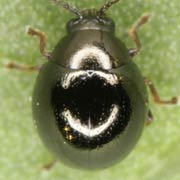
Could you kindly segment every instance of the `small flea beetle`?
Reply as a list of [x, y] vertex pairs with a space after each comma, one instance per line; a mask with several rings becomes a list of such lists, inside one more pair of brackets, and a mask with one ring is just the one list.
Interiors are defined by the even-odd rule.
[[33, 95], [33, 114], [38, 131], [43, 142], [59, 161], [74, 167], [85, 169], [100, 169], [108, 167], [120, 161], [130, 153], [136, 144], [143, 130], [145, 122], [150, 123], [153, 118], [152, 114], [148, 106], [148, 98], [146, 85], [149, 87], [155, 102], [161, 104], [178, 104], [178, 98], [174, 97], [169, 100], [161, 100], [152, 82], [147, 78], [143, 77], [137, 66], [131, 59], [140, 51], [141, 44], [136, 31], [149, 20], [149, 15], [145, 14], [133, 25], [129, 32], [130, 36], [136, 44], [136, 48], [127, 49], [123, 42], [115, 36], [115, 24], [113, 20], [106, 15], [108, 9], [120, 0], [111, 0], [104, 4], [99, 10], [91, 9], [80, 11], [66, 3], [56, 0], [52, 0], [53, 3], [68, 10], [77, 16], [67, 23], [67, 35], [60, 40], [52, 52], [45, 51], [46, 39], [46, 35], [38, 30], [28, 28], [28, 34], [40, 37], [40, 51], [49, 61], [42, 66], [24, 66], [13, 63], [9, 63], [6, 67], [13, 68], [17, 68], [23, 70], [35, 70], [39, 72]]

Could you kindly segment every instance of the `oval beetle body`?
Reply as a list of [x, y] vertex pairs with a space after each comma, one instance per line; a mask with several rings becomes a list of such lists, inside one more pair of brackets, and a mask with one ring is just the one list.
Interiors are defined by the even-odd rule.
[[106, 17], [98, 17], [96, 10], [88, 10], [83, 12], [83, 18], [77, 18], [70, 20], [67, 26], [68, 34], [59, 41], [52, 54], [51, 60], [43, 65], [37, 79], [33, 95], [33, 114], [37, 128], [41, 138], [50, 151], [62, 162], [71, 166], [86, 169], [101, 169], [112, 165], [120, 161], [130, 153], [136, 144], [143, 130], [148, 111], [147, 102], [147, 93], [144, 79], [136, 65], [132, 61], [127, 48], [114, 34], [115, 25], [112, 19]]

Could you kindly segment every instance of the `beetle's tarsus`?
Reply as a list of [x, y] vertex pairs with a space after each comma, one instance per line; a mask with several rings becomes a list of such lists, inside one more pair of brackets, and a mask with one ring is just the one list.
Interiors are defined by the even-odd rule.
[[148, 85], [148, 86], [153, 97], [154, 102], [158, 104], [164, 105], [168, 104], [173, 105], [178, 105], [179, 103], [179, 97], [173, 97], [169, 100], [162, 100], [159, 95], [155, 87], [150, 79], [146, 78], [145, 79], [145, 84]]

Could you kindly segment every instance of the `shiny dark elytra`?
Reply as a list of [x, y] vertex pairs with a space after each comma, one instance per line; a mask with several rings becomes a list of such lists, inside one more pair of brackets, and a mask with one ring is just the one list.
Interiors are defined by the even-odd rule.
[[78, 17], [70, 20], [67, 24], [67, 28], [68, 34], [59, 41], [51, 55], [50, 61], [42, 67], [36, 83], [33, 99], [33, 113], [36, 124], [41, 137], [46, 146], [53, 152], [60, 161], [79, 168], [92, 169], [104, 168], [114, 164], [122, 159], [133, 149], [139, 138], [143, 129], [148, 110], [147, 107], [147, 94], [144, 80], [136, 65], [132, 61], [127, 48], [114, 34], [115, 29], [115, 25], [114, 21], [105, 15], [105, 10], [88, 9], [79, 13]]
[[[74, 167], [91, 170], [92, 169], [100, 169], [108, 167], [120, 161], [130, 153], [136, 144], [143, 130], [145, 123], [150, 123], [153, 117], [148, 105], [148, 99], [146, 85], [148, 85], [153, 96], [154, 101], [159, 104], [178, 104], [178, 98], [174, 97], [169, 100], [162, 100], [159, 96], [153, 84], [148, 78], [144, 78], [136, 65], [131, 59], [140, 51], [141, 44], [137, 34], [137, 30], [148, 21], [149, 15], [143, 15], [129, 31], [130, 36], [136, 44], [136, 48], [127, 49], [123, 42], [115, 37], [115, 24], [113, 20], [106, 16], [106, 12], [111, 6], [120, 0], [114, 0], [108, 1], [100, 10], [90, 9], [80, 11], [66, 3], [56, 0], [52, 0], [55, 4], [63, 7], [77, 16], [67, 23], [67, 35], [59, 41], [52, 53], [45, 50], [46, 40], [46, 36], [43, 32], [30, 28], [28, 30], [28, 34], [40, 37], [40, 53], [49, 60], [42, 66], [24, 66], [13, 63], [9, 63], [7, 67], [23, 70], [36, 71], [40, 71], [36, 83], [33, 95], [33, 114], [36, 125], [41, 138], [50, 151], [54, 154], [59, 161]], [[46, 168], [52, 167], [50, 163]]]

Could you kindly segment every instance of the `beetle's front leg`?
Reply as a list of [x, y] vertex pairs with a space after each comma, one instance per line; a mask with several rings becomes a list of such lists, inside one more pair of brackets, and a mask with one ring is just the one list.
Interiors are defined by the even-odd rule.
[[149, 14], [146, 14], [142, 15], [138, 21], [130, 28], [129, 33], [130, 36], [135, 43], [136, 44], [136, 48], [133, 48], [129, 49], [129, 55], [133, 57], [134, 56], [140, 51], [141, 47], [141, 43], [137, 32], [139, 28], [147, 22], [150, 16]]
[[[47, 35], [45, 33], [38, 30], [36, 30], [32, 28], [28, 28], [27, 33], [30, 35], [34, 36], [34, 35], [39, 37], [40, 39], [40, 50], [41, 54], [49, 60], [51, 57], [51, 53], [46, 51], [45, 48], [47, 39]], [[30, 72], [35, 71], [39, 71], [41, 69], [42, 65], [37, 65], [33, 66], [27, 65], [23, 65], [12, 62], [9, 63], [5, 65], [7, 69], [8, 68], [11, 69], [15, 69], [23, 71], [28, 71]]]
[[41, 69], [42, 65], [28, 66], [30, 65], [23, 65], [12, 62], [9, 63], [5, 65], [7, 67], [5, 68], [12, 69], [17, 69], [18, 70], [31, 72], [35, 71], [39, 71]]
[[161, 99], [161, 98], [158, 93], [155, 87], [150, 79], [146, 78], [145, 79], [145, 83], [149, 88], [153, 98], [154, 102], [158, 104], [164, 105], [169, 104], [176, 105], [180, 103], [179, 101], [179, 97], [176, 96], [171, 98], [172, 99], [166, 100]]
[[28, 34], [34, 36], [38, 36], [40, 40], [40, 50], [41, 54], [49, 60], [51, 57], [51, 53], [47, 51], [46, 50], [45, 48], [47, 39], [47, 35], [45, 33], [38, 30], [34, 29], [30, 27], [29, 27], [27, 31]]

